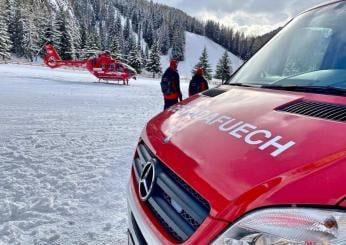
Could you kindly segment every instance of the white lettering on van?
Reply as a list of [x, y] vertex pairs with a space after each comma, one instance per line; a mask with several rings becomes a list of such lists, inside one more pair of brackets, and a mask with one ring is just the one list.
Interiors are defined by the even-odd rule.
[[225, 132], [237, 139], [243, 139], [246, 144], [255, 146], [256, 144], [259, 150], [263, 151], [267, 151], [271, 150], [273, 151], [269, 154], [273, 157], [277, 157], [288, 150], [296, 144], [294, 141], [284, 141], [282, 136], [274, 136], [272, 132], [268, 130], [260, 129], [256, 126], [229, 116], [200, 109], [200, 108], [187, 105], [176, 105], [167, 110], [173, 113], [178, 113], [179, 116], [185, 117], [189, 120], [194, 120], [199, 121], [207, 125], [212, 126], [216, 126], [219, 131], [225, 133]]
[[240, 133], [248, 134], [252, 128], [252, 130], [253, 130], [257, 128], [257, 127], [247, 123], [245, 123], [243, 124], [229, 133], [233, 136], [240, 139], [241, 137], [242, 139], [242, 135]]
[[274, 157], [276, 157], [279, 155], [283, 152], [290, 148], [294, 145], [295, 145], [295, 142], [291, 141], [285, 144], [280, 144], [278, 141], [282, 139], [282, 136], [276, 136], [276, 137], [270, 140], [258, 148], [261, 150], [264, 150], [270, 147], [273, 147], [278, 149], [273, 152], [270, 154]]
[[266, 130], [258, 130], [248, 134], [245, 138], [245, 142], [248, 144], [253, 145], [258, 145], [263, 143], [264, 141], [259, 139], [255, 140], [254, 138], [261, 134], [263, 134], [265, 138], [270, 139], [272, 135], [270, 131]]

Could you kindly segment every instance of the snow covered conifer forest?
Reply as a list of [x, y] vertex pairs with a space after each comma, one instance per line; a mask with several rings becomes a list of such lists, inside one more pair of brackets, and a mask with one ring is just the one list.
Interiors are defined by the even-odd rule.
[[54, 44], [63, 59], [77, 58], [86, 58], [98, 50], [110, 50], [115, 57], [128, 61], [129, 58], [137, 66], [141, 64], [137, 70], [147, 66], [149, 55], [155, 43], [159, 45], [160, 55], [168, 55], [182, 62], [185, 58], [185, 31], [205, 36], [212, 40], [234, 54], [246, 60], [268, 40], [272, 35], [261, 37], [248, 37], [241, 33], [212, 21], [202, 22], [177, 9], [144, 0], [6, 0], [0, 0], [1, 13], [0, 24], [0, 59], [8, 59], [11, 53], [32, 61], [45, 43], [49, 42]]

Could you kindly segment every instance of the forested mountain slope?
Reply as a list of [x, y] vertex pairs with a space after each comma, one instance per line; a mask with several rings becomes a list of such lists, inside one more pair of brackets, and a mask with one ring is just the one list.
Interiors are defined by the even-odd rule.
[[66, 59], [91, 56], [95, 50], [110, 50], [116, 58], [125, 60], [140, 59], [144, 68], [153, 47], [157, 44], [160, 55], [169, 56], [183, 62], [186, 58], [186, 32], [207, 36], [211, 40], [219, 44], [232, 53], [244, 59], [248, 58], [263, 44], [261, 39], [246, 37], [242, 34], [212, 21], [204, 23], [188, 15], [180, 10], [145, 0], [0, 0], [0, 34], [2, 38], [0, 45], [0, 58], [9, 58], [10, 52], [19, 57], [23, 57], [32, 60], [45, 43], [50, 42], [55, 45], [62, 57]]

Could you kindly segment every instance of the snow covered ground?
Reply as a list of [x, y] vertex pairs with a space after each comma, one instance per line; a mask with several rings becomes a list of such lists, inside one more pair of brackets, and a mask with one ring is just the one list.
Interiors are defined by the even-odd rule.
[[[198, 62], [204, 48], [206, 46], [209, 58], [209, 62], [213, 71], [213, 74], [215, 74], [217, 64], [224, 53], [226, 49], [206, 37], [195, 34], [194, 33], [186, 32], [185, 58], [185, 61], [179, 64], [179, 72], [181, 76], [187, 78], [191, 78], [192, 74], [192, 70]], [[232, 63], [233, 72], [237, 69], [242, 65], [243, 61], [232, 53], [228, 52]], [[165, 68], [169, 65], [170, 55], [161, 57], [161, 63], [163, 68]]]
[[[11, 65], [0, 65], [0, 244], [126, 244], [127, 215], [126, 204], [126, 189], [134, 147], [141, 131], [148, 119], [161, 111], [163, 105], [158, 81], [144, 78], [132, 82], [130, 87], [95, 83], [96, 79], [87, 72], [63, 70], [52, 70], [42, 67]], [[182, 88], [185, 92], [188, 84], [183, 84]]]

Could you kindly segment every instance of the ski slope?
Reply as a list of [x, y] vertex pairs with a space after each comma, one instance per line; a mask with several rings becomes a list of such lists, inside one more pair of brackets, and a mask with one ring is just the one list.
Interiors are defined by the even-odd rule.
[[[163, 103], [158, 80], [140, 78], [136, 81], [132, 81], [129, 86], [108, 85], [97, 83], [95, 78], [86, 71], [52, 70], [43, 67], [16, 65], [0, 65], [0, 187], [0, 244], [38, 244], [42, 245], [69, 244], [127, 244], [126, 231], [127, 226], [126, 187], [135, 146], [142, 129], [147, 121], [162, 110]], [[182, 89], [186, 92], [188, 84], [182, 84]]]
[[[204, 48], [206, 46], [209, 57], [209, 62], [215, 74], [216, 67], [220, 59], [224, 53], [225, 49], [211, 40], [204, 36], [202, 36], [188, 32], [186, 32], [185, 60], [179, 64], [179, 72], [181, 76], [187, 78], [191, 78], [192, 74], [192, 70], [198, 62]], [[233, 54], [229, 52], [229, 54], [232, 64], [233, 71], [239, 68], [243, 62], [240, 58], [237, 57]], [[170, 55], [165, 55], [167, 56], [162, 56], [161, 60], [161, 64], [164, 71], [168, 67], [170, 59]]]

